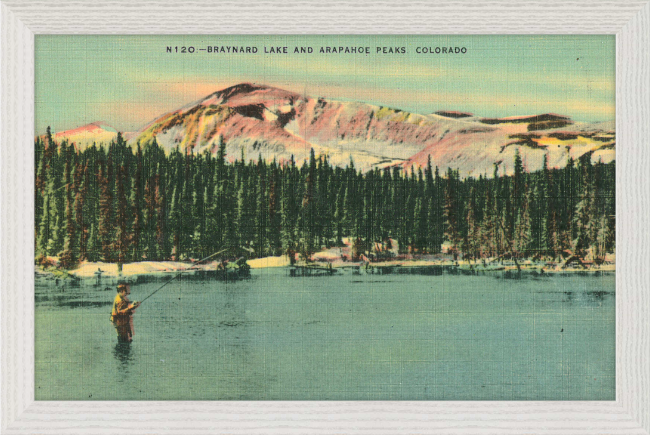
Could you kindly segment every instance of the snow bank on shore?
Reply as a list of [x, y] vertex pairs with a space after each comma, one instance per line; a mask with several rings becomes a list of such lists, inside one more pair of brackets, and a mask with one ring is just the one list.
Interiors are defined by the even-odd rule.
[[[151, 275], [158, 273], [174, 272], [188, 269], [189, 268], [196, 269], [214, 267], [211, 263], [194, 266], [188, 263], [171, 261], [156, 262], [150, 261], [138, 262], [124, 264], [121, 276]], [[100, 262], [84, 262], [76, 269], [70, 270], [69, 273], [80, 278], [92, 278], [101, 271], [101, 277], [119, 277], [117, 264]]]
[[[150, 261], [127, 263], [123, 265], [123, 269], [121, 274], [118, 273], [118, 267], [116, 263], [94, 262], [83, 262], [75, 269], [69, 271], [70, 274], [80, 278], [95, 278], [101, 270], [101, 277], [107, 278], [114, 277], [131, 277], [139, 275], [151, 275], [171, 273], [189, 269], [196, 270], [204, 269], [207, 270], [213, 270], [217, 267], [218, 263], [212, 262], [195, 265], [186, 262], [168, 261], [162, 261], [158, 262]], [[291, 265], [288, 256], [280, 256], [276, 257], [268, 257], [250, 260], [246, 261], [252, 269], [275, 267], [285, 267]]]
[[275, 257], [273, 256], [271, 257], [267, 257], [256, 259], [248, 260], [247, 262], [249, 266], [253, 269], [265, 268], [276, 267], [285, 267], [290, 265], [290, 261], [288, 256], [279, 256]]

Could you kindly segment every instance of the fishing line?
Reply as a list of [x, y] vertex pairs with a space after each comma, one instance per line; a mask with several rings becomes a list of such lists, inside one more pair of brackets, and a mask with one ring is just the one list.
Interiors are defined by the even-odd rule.
[[190, 270], [195, 266], [221, 253], [226, 251], [228, 249], [225, 249], [214, 253], [209, 256], [202, 259], [198, 261], [193, 263], [191, 267], [182, 270], [176, 275], [163, 284], [159, 288], [155, 290], [141, 301], [140, 300], [140, 305], [145, 301], [170, 283], [177, 278], [182, 275], [183, 272]]

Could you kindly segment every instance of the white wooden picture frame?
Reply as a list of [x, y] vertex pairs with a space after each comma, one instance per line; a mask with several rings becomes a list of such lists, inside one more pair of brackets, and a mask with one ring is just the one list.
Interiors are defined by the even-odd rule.
[[[1, 338], [2, 434], [211, 434], [215, 433], [246, 434], [348, 433], [353, 434], [646, 434], [650, 431], [650, 221], [650, 1], [501, 1], [371, 2], [340, 1], [312, 4], [305, 1], [268, 2], [150, 1], [33, 1], [1, 0], [1, 207]], [[358, 34], [616, 34], [617, 59], [617, 269], [616, 322], [617, 344], [616, 401], [607, 402], [143, 402], [46, 402], [34, 400], [33, 174], [34, 102], [34, 34], [82, 34]]]

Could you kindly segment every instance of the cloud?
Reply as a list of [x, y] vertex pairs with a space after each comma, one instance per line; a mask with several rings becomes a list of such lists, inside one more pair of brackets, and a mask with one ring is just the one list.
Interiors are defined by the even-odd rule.
[[[334, 59], [316, 62], [294, 62], [282, 64], [284, 74], [277, 68], [263, 68], [256, 72], [244, 74], [230, 72], [214, 77], [203, 74], [171, 74], [141, 83], [134, 74], [124, 76], [130, 86], [138, 85], [137, 99], [121, 99], [117, 96], [105, 104], [97, 119], [115, 120], [116, 128], [121, 124], [130, 130], [139, 127], [163, 114], [201, 99], [214, 92], [242, 82], [256, 82], [278, 87], [309, 96], [348, 101], [357, 101], [388, 106], [424, 114], [444, 109], [469, 111], [481, 116], [501, 116], [555, 112], [565, 114], [580, 120], [610, 120], [615, 116], [614, 87], [616, 82], [602, 79], [571, 81], [559, 81], [559, 75], [518, 74], [516, 82], [503, 81], [507, 76], [490, 71], [481, 71], [481, 81], [476, 81], [476, 72], [470, 73], [466, 70], [453, 70], [425, 65], [404, 65], [404, 69], [393, 63], [370, 65], [368, 61], [343, 63]], [[535, 78], [530, 84], [525, 80]], [[490, 82], [497, 79], [497, 85]]]

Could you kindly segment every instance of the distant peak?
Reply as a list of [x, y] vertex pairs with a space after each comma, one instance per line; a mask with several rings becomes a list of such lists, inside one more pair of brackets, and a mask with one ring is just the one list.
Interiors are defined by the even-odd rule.
[[75, 134], [79, 134], [87, 132], [97, 132], [98, 129], [113, 133], [117, 133], [116, 129], [105, 122], [101, 121], [96, 121], [85, 125], [72, 129], [56, 133], [55, 137], [67, 136]]
[[258, 91], [271, 92], [277, 94], [285, 94], [288, 96], [294, 95], [293, 92], [263, 84], [243, 82], [220, 90], [209, 95], [204, 99], [220, 99], [222, 104], [235, 97], [252, 93]]
[[292, 104], [301, 98], [299, 94], [286, 90], [262, 84], [250, 83], [244, 82], [223, 89], [213, 93], [195, 103], [186, 106], [181, 109], [182, 112], [190, 110], [198, 105], [206, 106], [219, 105], [224, 105], [232, 108], [242, 106], [258, 105], [268, 108], [280, 105]]

